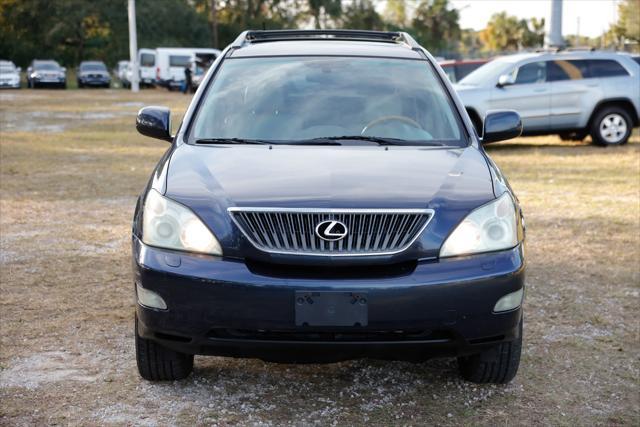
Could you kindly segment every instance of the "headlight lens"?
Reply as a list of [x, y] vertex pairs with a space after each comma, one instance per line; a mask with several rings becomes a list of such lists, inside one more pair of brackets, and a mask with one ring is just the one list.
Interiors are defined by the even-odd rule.
[[492, 202], [478, 208], [470, 213], [447, 238], [440, 251], [440, 257], [446, 257], [487, 252], [512, 248], [518, 244], [518, 237], [515, 206], [511, 197], [507, 192]]
[[150, 190], [146, 198], [143, 216], [143, 234], [142, 239], [144, 243], [153, 246], [171, 249], [209, 254], [221, 256], [222, 252], [220, 244], [213, 234], [191, 210], [184, 206], [161, 195], [156, 190]]

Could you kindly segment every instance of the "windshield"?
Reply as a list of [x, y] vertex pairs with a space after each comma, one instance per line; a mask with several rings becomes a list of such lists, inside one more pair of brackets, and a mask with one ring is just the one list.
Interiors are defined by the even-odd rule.
[[206, 94], [191, 131], [191, 140], [224, 138], [255, 139], [281, 142], [347, 136], [367, 136], [419, 142], [439, 142], [445, 145], [466, 146], [462, 131], [449, 97], [427, 61], [379, 58], [333, 57], [280, 57], [276, 58], [239, 58], [226, 60]]
[[8, 64], [7, 63], [3, 64], [0, 64], [0, 72], [7, 73], [13, 73], [16, 69], [12, 64]]
[[82, 71], [106, 71], [106, 66], [103, 64], [84, 64], [80, 67]]
[[34, 63], [34, 69], [41, 70], [58, 70], [59, 66], [55, 63], [51, 62], [44, 62], [40, 63]]
[[457, 83], [461, 85], [476, 85], [493, 84], [497, 83], [499, 76], [509, 70], [514, 65], [512, 62], [496, 59], [481, 66], [469, 74]]

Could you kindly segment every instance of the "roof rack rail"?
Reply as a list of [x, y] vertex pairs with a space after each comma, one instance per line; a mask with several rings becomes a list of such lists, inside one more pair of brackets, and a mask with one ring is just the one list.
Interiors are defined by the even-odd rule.
[[239, 48], [248, 43], [254, 43], [290, 40], [339, 40], [362, 41], [372, 41], [394, 43], [403, 43], [409, 46], [413, 49], [420, 49], [419, 45], [410, 35], [405, 32], [373, 31], [366, 30], [319, 29], [321, 30], [247, 30], [240, 34], [232, 44], [233, 48]]

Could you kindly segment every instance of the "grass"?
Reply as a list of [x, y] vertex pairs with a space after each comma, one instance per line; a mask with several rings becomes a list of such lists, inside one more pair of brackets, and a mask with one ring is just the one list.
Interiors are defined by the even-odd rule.
[[131, 281], [129, 251], [130, 225], [135, 199], [167, 145], [138, 135], [134, 129], [134, 113], [144, 104], [168, 105], [181, 117], [190, 97], [152, 89], [136, 95], [119, 90], [36, 91], [0, 92], [0, 424], [278, 424], [447, 424], [456, 425], [535, 424], [576, 425], [640, 423], [638, 313], [640, 270], [640, 135], [625, 147], [600, 148], [584, 143], [566, 143], [555, 137], [525, 138], [490, 146], [487, 151], [507, 175], [526, 214], [528, 271], [525, 319], [525, 346], [520, 373], [509, 386], [479, 386], [459, 381], [451, 360], [435, 360], [421, 364], [364, 360], [327, 365], [275, 365], [253, 360], [197, 357], [195, 375], [180, 383], [150, 384], [138, 379], [132, 347], [133, 286]]

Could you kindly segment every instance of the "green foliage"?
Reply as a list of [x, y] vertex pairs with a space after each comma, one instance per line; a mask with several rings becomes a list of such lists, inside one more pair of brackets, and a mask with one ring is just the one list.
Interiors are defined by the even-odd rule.
[[492, 52], [516, 51], [523, 48], [542, 47], [544, 39], [544, 27], [545, 23], [544, 18], [539, 20], [534, 18], [529, 21], [508, 15], [505, 11], [493, 15], [488, 23], [486, 28], [480, 33], [480, 38], [483, 44], [484, 50]]
[[412, 23], [412, 29], [414, 34], [419, 42], [434, 54], [440, 54], [449, 52], [454, 49], [457, 41], [460, 38], [459, 15], [458, 11], [449, 7], [448, 0], [423, 0], [417, 7]]
[[617, 25], [620, 29], [620, 33], [627, 39], [640, 44], [640, 0], [627, 0], [622, 2], [618, 6], [619, 21]]
[[[544, 38], [544, 19], [521, 20], [504, 12], [493, 15], [486, 28], [480, 32], [459, 28], [459, 12], [446, 0], [136, 0], [138, 47], [191, 46], [222, 48], [231, 42], [245, 29], [314, 28], [338, 27], [343, 28], [408, 31], [433, 54], [445, 56], [474, 56], [541, 46]], [[33, 58], [53, 58], [70, 68], [85, 59], [100, 59], [113, 66], [119, 59], [129, 58], [127, 0], [0, 0], [0, 58], [9, 58], [24, 68]], [[623, 46], [626, 41], [640, 43], [640, 0], [622, 0], [619, 4], [619, 20], [603, 38], [601, 45]], [[384, 10], [382, 17], [375, 8]]]
[[378, 30], [383, 30], [385, 26], [384, 22], [382, 18], [375, 9], [375, 6], [372, 0], [354, 0], [352, 4], [346, 7], [342, 16], [342, 24], [343, 28], [355, 29]]

